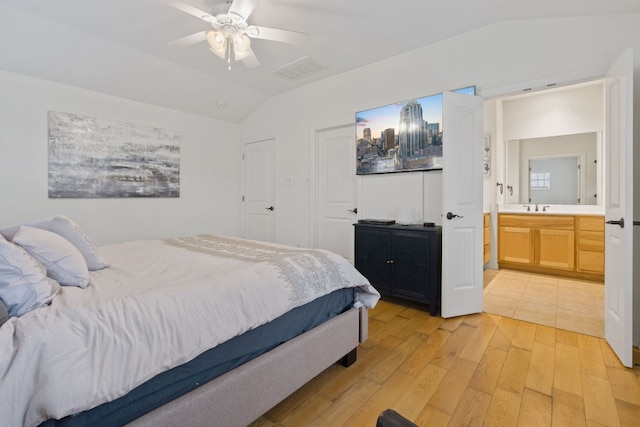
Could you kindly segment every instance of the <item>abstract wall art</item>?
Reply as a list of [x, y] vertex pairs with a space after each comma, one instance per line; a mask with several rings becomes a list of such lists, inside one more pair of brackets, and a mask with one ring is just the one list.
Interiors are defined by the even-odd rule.
[[117, 198], [140, 197], [180, 197], [180, 134], [175, 131], [66, 113], [50, 111], [48, 115], [48, 190], [49, 198]]

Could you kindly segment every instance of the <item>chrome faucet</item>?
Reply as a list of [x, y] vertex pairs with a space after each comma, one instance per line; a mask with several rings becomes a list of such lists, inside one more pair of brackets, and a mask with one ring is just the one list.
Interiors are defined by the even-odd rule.
[[546, 209], [551, 207], [549, 205], [545, 205], [542, 207], [542, 211], [545, 212], [546, 212]]
[[530, 213], [530, 205], [523, 205], [523, 207], [525, 207], [528, 213], [529, 211]]
[[535, 212], [538, 212], [539, 210], [537, 202], [535, 205]]

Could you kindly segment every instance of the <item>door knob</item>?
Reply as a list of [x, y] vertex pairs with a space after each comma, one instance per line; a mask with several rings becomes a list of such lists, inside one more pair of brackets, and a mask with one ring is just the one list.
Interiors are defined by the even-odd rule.
[[463, 218], [463, 216], [455, 214], [451, 213], [453, 212], [449, 212], [446, 214], [446, 218], [449, 220], [450, 220], [454, 218]]
[[274, 211], [274, 207], [272, 206], [265, 208], [267, 210]]
[[608, 224], [618, 225], [621, 227], [619, 228], [624, 228], [624, 218], [620, 218], [620, 220], [610, 220], [605, 222]]
[[352, 213], [357, 214], [358, 211], [357, 208], [353, 208], [355, 209], [348, 209], [347, 211]]

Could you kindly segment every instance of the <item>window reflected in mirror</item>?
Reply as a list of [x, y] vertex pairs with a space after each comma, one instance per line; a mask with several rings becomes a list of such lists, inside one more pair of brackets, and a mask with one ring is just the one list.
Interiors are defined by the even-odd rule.
[[541, 204], [580, 204], [580, 191], [579, 187], [580, 169], [580, 164], [579, 157], [575, 156], [568, 157], [551, 157], [532, 159], [529, 160], [530, 179], [529, 182], [529, 202]]

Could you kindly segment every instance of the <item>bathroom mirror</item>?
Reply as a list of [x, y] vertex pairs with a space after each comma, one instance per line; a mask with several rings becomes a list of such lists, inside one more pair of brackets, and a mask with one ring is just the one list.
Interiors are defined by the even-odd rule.
[[505, 190], [507, 203], [526, 203], [574, 205], [599, 205], [598, 197], [600, 173], [599, 169], [601, 148], [598, 132], [585, 133], [508, 141], [506, 149], [506, 177]]

